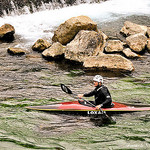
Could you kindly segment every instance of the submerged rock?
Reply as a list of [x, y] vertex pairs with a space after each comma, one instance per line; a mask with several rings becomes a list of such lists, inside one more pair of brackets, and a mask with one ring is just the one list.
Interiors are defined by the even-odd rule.
[[15, 29], [12, 25], [8, 24], [5, 24], [1, 26], [0, 29], [0, 39], [8, 41], [12, 41], [14, 38]]
[[34, 44], [32, 47], [32, 50], [36, 51], [41, 52], [50, 47], [52, 45], [47, 41], [42, 39], [38, 39]]
[[49, 48], [44, 51], [43, 51], [42, 55], [47, 58], [58, 58], [62, 56], [64, 54], [65, 46], [64, 47], [61, 43], [57, 42], [56, 43], [52, 43], [54, 44]]
[[96, 69], [103, 70], [117, 71], [130, 72], [134, 70], [134, 68], [133, 63], [129, 60], [125, 58], [120, 55], [110, 54], [104, 54], [100, 56], [95, 57], [97, 56], [95, 56], [89, 57], [85, 60], [83, 65], [85, 66], [83, 67]]
[[144, 50], [147, 43], [147, 38], [144, 34], [140, 33], [138, 34], [132, 35], [126, 38], [127, 43], [132, 50], [138, 53], [139, 53]]
[[74, 39], [75, 40], [72, 40], [68, 45], [67, 43], [65, 54], [65, 58], [71, 60], [80, 62], [84, 62], [84, 60], [86, 57], [100, 55], [98, 54], [103, 52], [103, 48], [102, 50], [101, 48], [103, 44], [103, 39], [102, 34], [98, 33], [94, 31], [91, 31], [83, 30], [79, 32]]
[[14, 55], [22, 55], [26, 54], [26, 50], [24, 50], [20, 48], [8, 48], [7, 51], [9, 54]]
[[124, 24], [124, 25], [120, 32], [126, 36], [128, 36], [136, 34], [141, 33], [145, 35], [147, 31], [147, 26], [140, 25], [133, 23], [129, 21], [126, 21]]
[[81, 30], [92, 30], [97, 31], [97, 24], [90, 19], [89, 17], [85, 16], [80, 16], [76, 17], [73, 17], [69, 19], [60, 25], [54, 33], [54, 35], [52, 39], [55, 42], [59, 42], [64, 45], [65, 45], [71, 41], [72, 40], [73, 40], [77, 33]]

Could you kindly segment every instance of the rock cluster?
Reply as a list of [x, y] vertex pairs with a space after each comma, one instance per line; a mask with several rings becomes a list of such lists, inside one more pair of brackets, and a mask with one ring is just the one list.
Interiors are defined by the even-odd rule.
[[92, 30], [97, 31], [97, 24], [90, 19], [89, 17], [85, 16], [81, 16], [77, 17], [73, 17], [69, 19], [60, 25], [54, 33], [54, 35], [52, 39], [55, 42], [59, 42], [64, 45], [65, 45], [71, 41], [76, 35], [80, 30]]
[[73, 61], [80, 62], [85, 68], [89, 69], [110, 70], [117, 71], [132, 72], [134, 69], [133, 63], [127, 58], [137, 58], [141, 57], [142, 52], [148, 50], [146, 51], [150, 52], [150, 27], [145, 26], [136, 24], [128, 21], [125, 22], [124, 25], [120, 31], [121, 35], [125, 37], [126, 40], [122, 41], [119, 39], [111, 39], [101, 31], [98, 30], [96, 23], [92, 21], [89, 17], [85, 16], [74, 17], [69, 19], [60, 25], [56, 30], [52, 39], [53, 43], [51, 45], [48, 41], [41, 39], [37, 40], [32, 47], [32, 49], [42, 53], [42, 56], [47, 59], [58, 59], [63, 57], [66, 59]]
[[[74, 61], [81, 62], [85, 68], [94, 69], [111, 70], [124, 71], [128, 71], [130, 72], [134, 70], [134, 67], [132, 62], [128, 59], [126, 58], [138, 58], [142, 56], [138, 55], [146, 49], [146, 48], [149, 49], [150, 45], [150, 40], [148, 40], [147, 34], [150, 33], [147, 26], [144, 26], [140, 25], [127, 21], [124, 24], [124, 25], [120, 31], [120, 33], [124, 35], [126, 39], [125, 43], [118, 39], [112, 40], [111, 40], [103, 33], [97, 29], [97, 24], [94, 22], [89, 18], [85, 16], [80, 16], [78, 17], [74, 17], [66, 21], [65, 23], [61, 24], [55, 32], [53, 38], [52, 37], [53, 42], [59, 42], [66, 47], [63, 54], [65, 58]], [[122, 57], [125, 56], [127, 57]]]

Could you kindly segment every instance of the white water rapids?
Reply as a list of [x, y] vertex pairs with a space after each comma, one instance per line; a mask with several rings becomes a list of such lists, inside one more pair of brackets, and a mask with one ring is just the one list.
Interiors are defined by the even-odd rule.
[[70, 18], [75, 16], [84, 15], [88, 16], [93, 20], [98, 23], [103, 22], [108, 22], [110, 21], [119, 19], [120, 17], [124, 17], [134, 15], [150, 15], [150, 0], [108, 0], [108, 1], [100, 3], [88, 4], [80, 4], [76, 6], [65, 7], [60, 9], [51, 10], [45, 9], [43, 6], [43, 10], [38, 12], [31, 13], [19, 15], [9, 15], [11, 16], [6, 15], [0, 18], [0, 26], [6, 23], [8, 23], [14, 26], [16, 31], [15, 35], [17, 35], [22, 39], [26, 41], [26, 42], [22, 44], [26, 46], [31, 46], [37, 39], [41, 38], [50, 39], [53, 35], [54, 28], [58, 27], [58, 26], [66, 20]]

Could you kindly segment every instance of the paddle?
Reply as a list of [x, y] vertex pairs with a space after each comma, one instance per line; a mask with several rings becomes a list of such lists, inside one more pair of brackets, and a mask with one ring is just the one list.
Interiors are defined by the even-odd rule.
[[[76, 93], [75, 95], [68, 87], [63, 84], [61, 84], [61, 88], [65, 93], [70, 94], [77, 97], [77, 98], [81, 99], [89, 104], [93, 107], [97, 107], [95, 105], [88, 101], [83, 98], [79, 98]], [[107, 112], [105, 112], [100, 108], [99, 108], [102, 114], [105, 114], [106, 117], [110, 119], [110, 117], [105, 113]]]

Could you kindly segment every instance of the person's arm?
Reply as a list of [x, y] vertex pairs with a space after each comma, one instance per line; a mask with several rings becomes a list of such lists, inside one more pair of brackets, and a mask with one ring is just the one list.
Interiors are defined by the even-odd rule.
[[95, 90], [92, 91], [88, 93], [82, 94], [78, 94], [78, 97], [82, 98], [83, 97], [89, 97], [94, 95], [95, 94]]
[[95, 95], [95, 90], [92, 91], [88, 93], [86, 93], [82, 96], [86, 97], [90, 97]]

